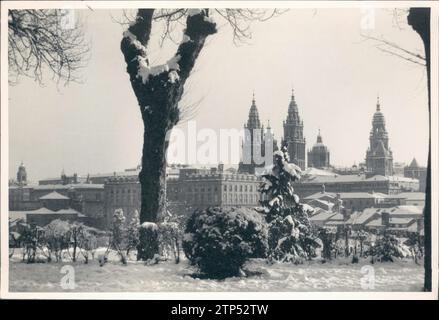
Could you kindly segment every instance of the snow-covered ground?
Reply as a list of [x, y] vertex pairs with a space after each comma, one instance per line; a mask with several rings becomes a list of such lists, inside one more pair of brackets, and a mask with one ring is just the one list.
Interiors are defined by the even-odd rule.
[[[376, 263], [371, 265], [368, 260], [363, 260], [358, 264], [352, 264], [347, 261], [340, 260], [323, 264], [317, 261], [306, 263], [302, 265], [282, 264], [269, 265], [263, 260], [253, 260], [246, 265], [246, 269], [253, 272], [251, 276], [231, 278], [222, 281], [194, 278], [195, 268], [191, 266], [184, 259], [179, 265], [172, 262], [164, 262], [154, 265], [145, 265], [140, 262], [130, 262], [125, 266], [115, 261], [110, 261], [101, 268], [95, 259], [86, 264], [81, 262], [43, 263], [27, 264], [14, 257], [10, 263], [10, 270], [9, 283], [11, 292], [67, 292], [71, 291], [94, 292], [114, 292], [118, 291], [141, 292], [148, 292], [161, 291], [167, 292], [190, 291], [224, 291], [228, 292], [259, 291], [293, 292], [302, 291], [421, 291], [423, 283], [424, 268], [409, 260], [392, 263]], [[61, 286], [61, 280], [65, 273], [61, 273], [61, 268], [66, 265], [73, 265], [75, 273], [75, 290], [64, 290]], [[372, 284], [363, 277], [374, 274], [374, 288], [361, 286], [362, 283]], [[369, 265], [373, 268], [363, 267]]]

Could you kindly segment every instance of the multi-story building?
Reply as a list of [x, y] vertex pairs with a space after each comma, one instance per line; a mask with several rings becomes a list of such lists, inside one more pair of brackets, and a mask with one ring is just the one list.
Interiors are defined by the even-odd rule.
[[180, 177], [177, 179], [169, 179], [167, 183], [167, 194], [169, 201], [174, 201], [186, 204], [195, 208], [205, 208], [209, 206], [241, 206], [254, 207], [259, 205], [260, 196], [259, 187], [262, 178], [250, 174], [234, 173], [226, 172], [221, 167], [208, 170], [198, 170], [184, 169], [180, 170]]
[[291, 100], [288, 109], [288, 114], [286, 119], [283, 123], [284, 133], [282, 146], [285, 142], [287, 144], [288, 154], [291, 162], [297, 164], [303, 171], [306, 165], [305, 158], [305, 149], [306, 141], [303, 134], [303, 122], [300, 117], [298, 108], [297, 104], [295, 100], [294, 91], [292, 91]]
[[[196, 209], [203, 209], [210, 206], [241, 206], [254, 207], [259, 205], [260, 196], [259, 189], [261, 178], [251, 174], [241, 173], [235, 173], [224, 171], [223, 166], [219, 164], [218, 168], [199, 168], [183, 167], [179, 169], [179, 176], [168, 177], [166, 184], [166, 189], [167, 197], [170, 207], [179, 209], [181, 213], [189, 213]], [[106, 181], [104, 190], [106, 225], [110, 224], [115, 209], [121, 208], [129, 218], [136, 209], [140, 213], [141, 201], [141, 186], [137, 176], [133, 177], [122, 176], [114, 176]]]
[[112, 217], [116, 209], [122, 209], [125, 216], [129, 219], [131, 218], [136, 210], [140, 213], [141, 201], [141, 188], [138, 176], [114, 176], [106, 180], [104, 190], [104, 205], [106, 222], [105, 223], [106, 227], [111, 226]]
[[[61, 183], [53, 184], [46, 184], [51, 179], [43, 180], [42, 184], [36, 185], [23, 183], [23, 165], [20, 165], [17, 175], [20, 179], [21, 183], [14, 183], [9, 186], [9, 210], [22, 212], [36, 210], [43, 208], [55, 211], [59, 209], [72, 209], [85, 216], [84, 221], [94, 226], [99, 227], [104, 220], [104, 184], [80, 183], [73, 183], [65, 184]], [[48, 203], [54, 207], [49, 209]], [[65, 181], [61, 179], [60, 182]]]
[[415, 179], [393, 176], [380, 176], [380, 175], [369, 177], [365, 174], [349, 175], [340, 175], [335, 174], [331, 175], [315, 175], [303, 176], [300, 181], [294, 184], [294, 191], [302, 198], [303, 198], [321, 191], [322, 189], [322, 185], [324, 185], [327, 192], [339, 193], [342, 192], [375, 192], [387, 194], [396, 194], [403, 192], [417, 191], [419, 188], [419, 181]]

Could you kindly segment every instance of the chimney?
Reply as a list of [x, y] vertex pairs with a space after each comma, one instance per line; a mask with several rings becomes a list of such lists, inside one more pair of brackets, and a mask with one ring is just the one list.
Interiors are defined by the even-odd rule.
[[390, 214], [387, 212], [383, 212], [381, 213], [382, 225], [386, 228], [388, 228], [390, 223]]

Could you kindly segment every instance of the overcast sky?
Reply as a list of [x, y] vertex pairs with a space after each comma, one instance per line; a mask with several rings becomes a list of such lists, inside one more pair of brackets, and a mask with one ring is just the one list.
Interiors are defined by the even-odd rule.
[[[371, 41], [364, 41], [360, 34], [367, 32], [375, 36], [382, 36], [411, 50], [422, 52], [422, 42], [402, 18], [399, 26], [395, 23], [391, 10], [376, 11], [374, 30], [361, 30], [361, 20], [365, 13], [358, 9], [321, 9], [317, 10], [295, 9], [267, 22], [252, 24], [253, 36], [249, 43], [236, 46], [233, 42], [230, 28], [218, 19], [221, 31], [209, 38], [196, 64], [194, 72], [187, 83], [184, 105], [201, 101], [194, 119], [198, 129], [241, 128], [247, 118], [254, 90], [261, 120], [266, 124], [269, 119], [277, 140], [282, 136], [282, 122], [286, 117], [292, 86], [294, 88], [300, 114], [304, 122], [304, 134], [307, 140], [307, 150], [315, 143], [317, 132], [321, 129], [323, 141], [331, 150], [331, 164], [348, 166], [364, 161], [378, 92], [390, 139], [390, 145], [396, 162], [410, 162], [414, 156], [421, 165], [426, 165], [428, 142], [428, 120], [426, 75], [423, 67], [379, 51]], [[31, 79], [21, 79], [21, 83], [9, 89], [9, 104], [10, 174], [13, 178], [21, 160], [26, 165], [29, 178], [34, 181], [47, 177], [58, 176], [64, 167], [67, 174], [79, 174], [111, 172], [135, 166], [140, 162], [143, 126], [135, 98], [132, 91], [119, 45], [124, 27], [114, 22], [111, 16], [118, 17], [120, 12], [95, 10], [80, 13], [86, 20], [86, 34], [92, 42], [91, 58], [87, 67], [81, 71], [84, 83], [56, 87], [47, 76], [46, 87], [41, 87]], [[161, 30], [159, 26], [155, 26], [151, 43], [152, 61], [157, 63], [168, 60], [175, 51], [175, 45], [168, 43], [160, 50], [158, 40]]]

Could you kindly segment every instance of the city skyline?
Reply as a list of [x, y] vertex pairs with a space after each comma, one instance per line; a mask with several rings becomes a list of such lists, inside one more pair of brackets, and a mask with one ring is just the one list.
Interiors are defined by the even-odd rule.
[[[241, 128], [247, 118], [253, 91], [262, 122], [266, 127], [268, 120], [279, 143], [282, 137], [282, 122], [286, 117], [290, 94], [293, 86], [300, 114], [303, 120], [307, 151], [313, 146], [320, 128], [325, 145], [330, 149], [332, 165], [349, 166], [364, 161], [377, 94], [380, 95], [382, 112], [386, 118], [390, 146], [394, 153], [394, 162], [410, 163], [414, 157], [421, 166], [426, 166], [428, 147], [428, 117], [426, 91], [426, 78], [423, 70], [397, 57], [385, 55], [361, 37], [360, 22], [363, 13], [361, 9], [317, 10], [300, 9], [286, 13], [272, 20], [252, 26], [253, 36], [249, 44], [234, 45], [229, 30], [225, 27], [208, 42], [185, 89], [184, 105], [198, 104], [194, 119], [200, 128], [210, 128], [218, 132], [221, 128]], [[111, 21], [110, 11], [85, 12], [87, 35], [94, 39], [91, 60], [83, 73], [85, 83], [58, 88], [50, 82], [41, 88], [31, 80], [23, 78], [20, 84], [10, 88], [9, 96], [10, 138], [9, 175], [14, 178], [19, 162], [24, 161], [31, 181], [59, 175], [63, 168], [68, 172], [81, 174], [118, 171], [138, 165], [141, 153], [142, 125], [136, 101], [130, 91], [118, 46], [123, 28]], [[416, 51], [421, 48], [421, 41], [406, 25], [404, 30], [393, 27], [391, 14], [384, 10], [376, 10], [376, 28], [373, 33], [396, 39]], [[161, 56], [156, 55], [154, 63], [166, 60], [175, 47], [170, 43], [165, 43]], [[290, 34], [267, 43], [272, 36], [287, 27], [294, 29]], [[337, 35], [337, 19], [344, 19], [345, 34]], [[110, 64], [113, 77], [102, 78]], [[101, 35], [100, 30], [104, 27], [111, 31]], [[104, 64], [99, 57], [103, 54], [107, 55]], [[308, 29], [303, 31], [300, 25], [306, 25]], [[158, 44], [152, 51], [158, 53]], [[318, 22], [314, 20], [314, 14], [319, 17]], [[21, 95], [24, 89], [30, 94]]]

